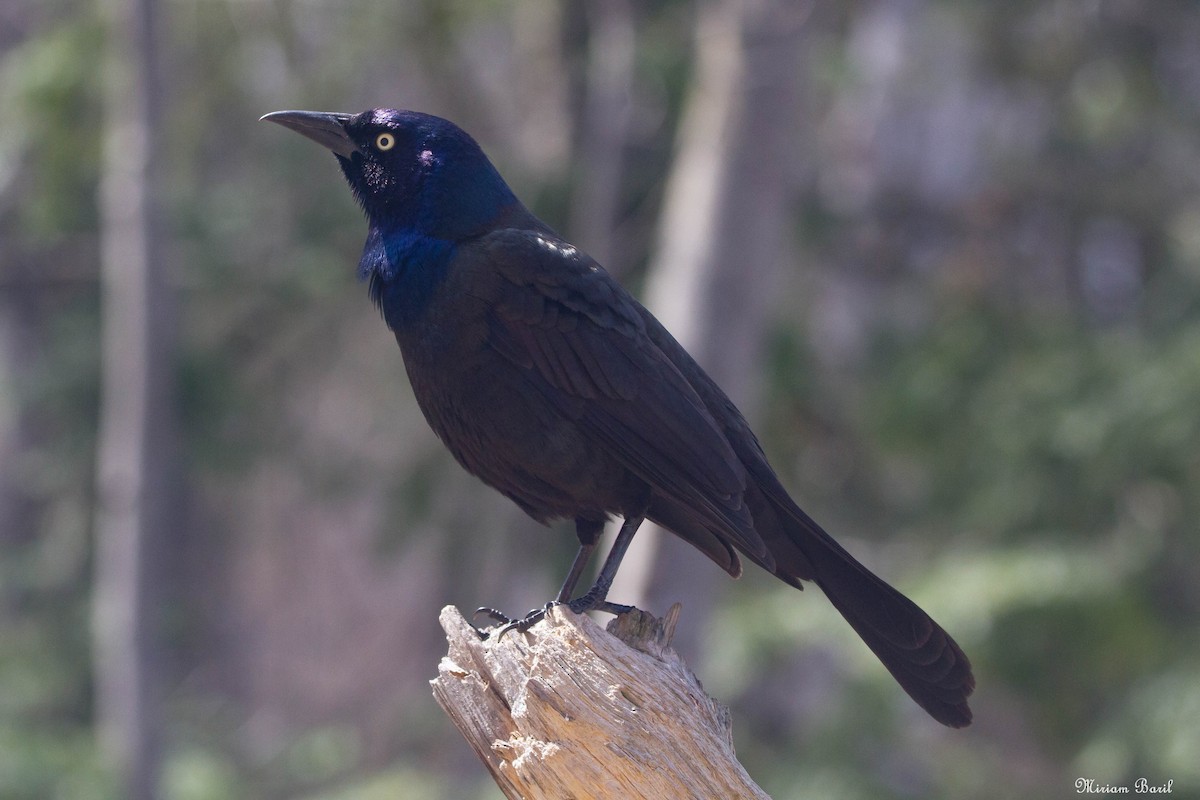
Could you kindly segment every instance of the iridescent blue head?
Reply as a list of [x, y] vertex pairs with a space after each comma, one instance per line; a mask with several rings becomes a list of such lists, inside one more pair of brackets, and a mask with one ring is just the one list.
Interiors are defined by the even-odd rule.
[[435, 116], [407, 110], [372, 109], [356, 115], [301, 111], [281, 111], [265, 115], [262, 119], [284, 125], [333, 150], [354, 193], [373, 224], [385, 230], [402, 228], [454, 242], [482, 231], [507, 206], [515, 202], [515, 197], [474, 139], [453, 123]]
[[351, 189], [368, 216], [370, 228], [359, 269], [361, 276], [372, 280], [372, 294], [388, 314], [385, 284], [402, 280], [415, 295], [403, 302], [419, 304], [421, 291], [437, 279], [458, 243], [491, 230], [496, 221], [520, 203], [475, 141], [464, 131], [447, 120], [419, 112], [389, 109], [372, 109], [356, 115], [305, 111], [281, 111], [265, 115], [262, 119], [283, 125], [327, 147], [336, 155]]

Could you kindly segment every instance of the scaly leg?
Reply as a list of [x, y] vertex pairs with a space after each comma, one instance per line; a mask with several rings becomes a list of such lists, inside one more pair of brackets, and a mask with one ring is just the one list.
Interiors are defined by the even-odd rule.
[[644, 520], [644, 514], [639, 514], [625, 519], [610, 551], [593, 586], [583, 595], [574, 600], [567, 600], [573, 590], [594, 547], [602, 525], [588, 521], [577, 520], [577, 532], [581, 546], [556, 600], [539, 609], [533, 610], [523, 618], [514, 620], [491, 608], [480, 608], [475, 615], [483, 614], [504, 625], [496, 635], [500, 638], [512, 630], [526, 631], [534, 624], [544, 618], [546, 610], [555, 605], [565, 604], [575, 613], [598, 610], [614, 614], [621, 614], [633, 610], [631, 606], [616, 604], [607, 601], [607, 595], [624, 556], [634, 535]]

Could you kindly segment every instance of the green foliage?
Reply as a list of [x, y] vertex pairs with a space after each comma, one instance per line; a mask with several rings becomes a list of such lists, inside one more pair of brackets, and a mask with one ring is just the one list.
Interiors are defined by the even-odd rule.
[[[1026, 727], [1022, 735], [1056, 777], [1046, 787], [1025, 786], [1034, 796], [1059, 797], [1077, 776], [1130, 786], [1141, 775], [1174, 780], [1175, 793], [1200, 791], [1194, 768], [1182, 760], [1199, 731], [1192, 708], [1200, 663], [1194, 630], [1200, 615], [1189, 579], [1182, 576], [1200, 557], [1193, 519], [1200, 513], [1199, 430], [1194, 399], [1200, 397], [1199, 322], [1151, 335], [1126, 328], [1102, 330], [1064, 318], [1031, 322], [986, 303], [954, 309], [914, 336], [888, 335], [867, 366], [867, 397], [831, 425], [875, 445], [856, 447], [854, 472], [866, 488], [856, 517], [886, 531], [897, 507], [906, 510], [899, 536], [921, 544], [890, 553], [891, 575], [902, 562], [924, 577], [900, 585], [950, 629], [973, 658], [981, 685], [976, 708], [981, 724], [1015, 714]], [[836, 616], [810, 602], [799, 619], [792, 595], [772, 587], [724, 613], [714, 637], [723, 643], [706, 675], [720, 696], [749, 690], [744, 680], [762, 681], [761, 665], [774, 663], [786, 674], [795, 640], [844, 663], [860, 665], [836, 710], [803, 694], [781, 716], [804, 716], [815, 741], [800, 741], [798, 759], [785, 760], [778, 728], [745, 731], [738, 752], [788, 766], [781, 772], [761, 768], [774, 797], [813, 797], [814, 773], [838, 796], [993, 796], [994, 787], [1014, 788], [1010, 751], [971, 753], [969, 773], [950, 775], [951, 743], [911, 752], [912, 770], [935, 783], [914, 788], [894, 783], [903, 770], [873, 775], [854, 771], [868, 758], [857, 719], [888, 720], [889, 736], [900, 737], [914, 722], [898, 712], [903, 704]], [[830, 680], [819, 660], [807, 663], [804, 682]], [[784, 384], [811, 397], [811, 382]]]
[[871, 417], [879, 427], [879, 442], [929, 471], [920, 481], [931, 495], [919, 499], [926, 519], [930, 505], [951, 518], [954, 527], [988, 531], [1001, 538], [1042, 537], [1049, 528], [1059, 537], [1093, 537], [1106, 531], [1122, 513], [1172, 515], [1156, 524], [1177, 526], [1188, 483], [1196, 480], [1186, 445], [1200, 441], [1200, 425], [1189, 407], [1200, 388], [1199, 325], [1160, 338], [1145, 339], [1128, 330], [1101, 331], [1064, 323], [1020, 329], [986, 309], [966, 309], [940, 324], [928, 337], [883, 354], [880, 363], [888, 365]]
[[[40, 33], [0, 53], [0, 236], [0, 327], [12, 334], [32, 319], [44, 319], [37, 336], [18, 340], [22, 346], [0, 356], [0, 447], [8, 435], [29, 445], [6, 454], [0, 477], [0, 553], [0, 796], [7, 798], [81, 798], [85, 800], [116, 800], [115, 787], [97, 753], [89, 718], [90, 688], [86, 577], [89, 563], [89, 487], [98, 376], [94, 256], [78, 242], [94, 233], [96, 221], [95, 197], [101, 141], [99, 134], [100, 87], [94, 67], [103, 46], [98, 23], [86, 14], [46, 24]], [[41, 281], [55, 289], [44, 296], [28, 289]]]
[[30, 156], [36, 162], [29, 180], [21, 181], [22, 202], [15, 213], [20, 237], [32, 244], [49, 245], [68, 235], [94, 230], [96, 222], [94, 197], [102, 139], [100, 135], [100, 86], [93, 65], [99, 60], [102, 46], [101, 28], [93, 17], [84, 15], [58, 24], [4, 53], [0, 61], [0, 100], [5, 110], [0, 131], [0, 188], [13, 177], [11, 165]]

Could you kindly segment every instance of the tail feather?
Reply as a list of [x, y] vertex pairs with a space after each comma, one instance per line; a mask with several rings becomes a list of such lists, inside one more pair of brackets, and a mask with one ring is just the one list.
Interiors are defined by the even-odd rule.
[[804, 548], [816, 571], [816, 581], [832, 603], [914, 701], [941, 723], [958, 728], [970, 724], [972, 716], [967, 700], [975, 685], [969, 660], [950, 635], [913, 602], [865, 568], [823, 532], [817, 537], [805, 537], [817, 545]]
[[[735, 550], [795, 588], [803, 588], [802, 581], [814, 581], [909, 696], [937, 721], [954, 728], [969, 726], [972, 716], [967, 700], [976, 686], [969, 660], [951, 636], [914, 603], [862, 565], [795, 504], [775, 476], [743, 421], [740, 428], [745, 435], [730, 437], [735, 452], [747, 469], [749, 479], [742, 499], [752, 525], [752, 531], [731, 530], [731, 519], [715, 519], [701, 509], [695, 509], [658, 494], [648, 514], [700, 549], [735, 576], [741, 571]], [[751, 549], [746, 544], [758, 540], [762, 546]]]
[[791, 500], [767, 466], [751, 472], [753, 478], [744, 497], [757, 531], [772, 557], [770, 561], [746, 553], [748, 558], [799, 589], [803, 580], [814, 580], [836, 608], [914, 701], [940, 722], [952, 727], [965, 727], [973, 719], [967, 700], [976, 685], [968, 658], [950, 636], [916, 604], [864, 567]]

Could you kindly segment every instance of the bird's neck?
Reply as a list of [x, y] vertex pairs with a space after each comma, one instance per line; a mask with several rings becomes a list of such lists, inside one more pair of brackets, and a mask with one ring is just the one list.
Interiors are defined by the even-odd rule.
[[455, 243], [409, 229], [387, 230], [371, 225], [358, 269], [359, 278], [368, 280], [372, 299], [380, 309], [389, 327], [395, 332], [418, 322], [427, 308], [437, 287], [445, 277], [449, 261], [454, 251]]

